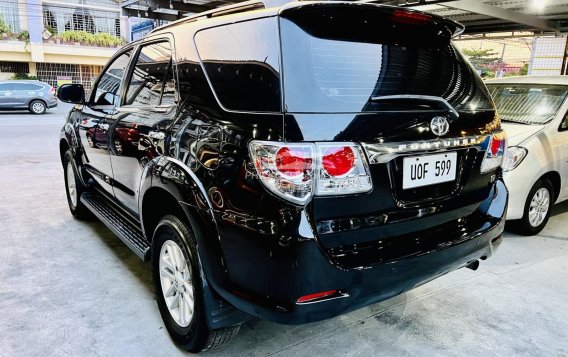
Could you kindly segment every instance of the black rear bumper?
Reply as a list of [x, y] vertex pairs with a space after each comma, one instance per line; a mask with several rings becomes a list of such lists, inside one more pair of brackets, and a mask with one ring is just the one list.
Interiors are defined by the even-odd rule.
[[[447, 273], [465, 266], [478, 259], [485, 259], [491, 256], [500, 243], [505, 221], [508, 193], [502, 181], [498, 179], [489, 198], [481, 203], [476, 215], [482, 214], [485, 219], [479, 220], [476, 228], [447, 238], [432, 250], [372, 265], [346, 269], [335, 262], [318, 242], [317, 238], [307, 239], [303, 237], [295, 244], [279, 253], [274, 249], [270, 250], [270, 259], [263, 258], [262, 251], [251, 246], [247, 248], [247, 240], [241, 240], [241, 264], [231, 269], [231, 262], [228, 262], [229, 272], [233, 272], [231, 282], [221, 288], [215, 287], [224, 298], [236, 307], [252, 315], [275, 322], [287, 324], [299, 324], [326, 319], [382, 301], [414, 288]], [[295, 301], [302, 296], [337, 289], [338, 293], [327, 299], [300, 304]]]

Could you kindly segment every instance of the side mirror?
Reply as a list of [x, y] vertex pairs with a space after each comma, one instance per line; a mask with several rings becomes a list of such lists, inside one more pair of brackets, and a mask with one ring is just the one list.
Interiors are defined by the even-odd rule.
[[83, 85], [79, 84], [64, 84], [59, 87], [57, 91], [57, 98], [63, 102], [77, 104], [83, 104], [85, 101], [85, 93]]

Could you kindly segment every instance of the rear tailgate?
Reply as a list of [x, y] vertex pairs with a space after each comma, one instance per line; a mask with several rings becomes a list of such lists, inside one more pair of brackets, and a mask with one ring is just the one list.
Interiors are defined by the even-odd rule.
[[[371, 260], [388, 260], [430, 249], [419, 238], [431, 235], [443, 240], [438, 231], [442, 226], [448, 234], [472, 229], [482, 220], [478, 208], [491, 194], [496, 172], [481, 174], [480, 169], [488, 134], [500, 128], [493, 104], [481, 79], [450, 41], [452, 36], [462, 30], [459, 24], [426, 14], [370, 4], [339, 3], [295, 5], [282, 11], [280, 20], [282, 52], [285, 115], [285, 136], [287, 141], [318, 141], [357, 142], [363, 146], [370, 162], [373, 190], [364, 194], [314, 198], [309, 207], [322, 245], [335, 257], [345, 256], [345, 252], [369, 246], [378, 251], [383, 250], [381, 257], [371, 254]], [[449, 175], [438, 182], [424, 181], [410, 184], [410, 176], [421, 176], [409, 160], [423, 163], [431, 170], [442, 170]]]

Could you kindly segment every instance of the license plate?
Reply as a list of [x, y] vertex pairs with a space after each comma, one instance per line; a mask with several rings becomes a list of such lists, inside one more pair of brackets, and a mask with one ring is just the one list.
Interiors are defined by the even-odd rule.
[[436, 184], [455, 180], [456, 174], [457, 152], [446, 152], [448, 153], [409, 157], [403, 158], [403, 189], [407, 189], [412, 188]]

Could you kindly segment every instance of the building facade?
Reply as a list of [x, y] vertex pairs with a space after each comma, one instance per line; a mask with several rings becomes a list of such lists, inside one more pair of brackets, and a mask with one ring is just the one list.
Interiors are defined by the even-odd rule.
[[119, 0], [0, 0], [0, 79], [10, 78], [17, 74], [29, 74], [55, 86], [62, 83], [71, 81], [84, 84], [89, 89], [93, 79], [97, 76], [106, 62], [123, 43], [126, 33]]

